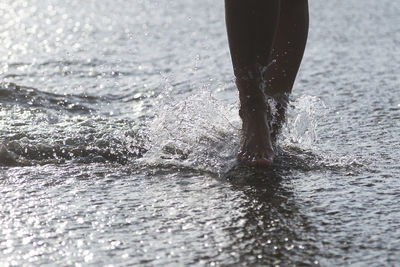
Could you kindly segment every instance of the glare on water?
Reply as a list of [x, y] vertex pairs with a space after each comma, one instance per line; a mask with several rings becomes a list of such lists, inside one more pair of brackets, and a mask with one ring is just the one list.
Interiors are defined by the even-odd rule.
[[399, 52], [396, 48], [400, 42], [399, 4], [395, 1], [350, 0], [346, 1], [310, 2], [311, 25], [307, 50], [290, 102], [286, 123], [278, 143], [276, 161], [270, 169], [260, 170], [239, 166], [235, 160], [241, 127], [237, 109], [238, 105], [225, 31], [223, 1], [154, 1], [2, 0], [0, 7], [0, 266], [59, 265], [137, 265], [142, 266], [165, 265], [315, 265], [330, 266], [353, 265], [394, 265], [400, 261], [400, 224], [398, 178], [400, 174], [399, 157], [400, 97], [398, 93]]

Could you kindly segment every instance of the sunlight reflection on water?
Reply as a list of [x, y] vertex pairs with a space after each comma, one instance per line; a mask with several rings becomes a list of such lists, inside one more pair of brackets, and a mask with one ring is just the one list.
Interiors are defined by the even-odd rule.
[[270, 169], [258, 170], [241, 167], [235, 161], [240, 123], [237, 111], [237, 93], [233, 83], [223, 15], [223, 2], [206, 1], [113, 1], [3, 0], [0, 4], [0, 185], [0, 265], [140, 265], [324, 265], [393, 265], [399, 262], [400, 234], [398, 177], [400, 102], [398, 88], [398, 52], [395, 48], [400, 38], [398, 4], [394, 1], [351, 1], [310, 2], [311, 20], [310, 37], [306, 53], [295, 88], [275, 163]]

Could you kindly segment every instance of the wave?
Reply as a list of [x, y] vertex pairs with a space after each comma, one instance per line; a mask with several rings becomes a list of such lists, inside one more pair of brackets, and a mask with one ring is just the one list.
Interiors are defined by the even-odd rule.
[[93, 104], [98, 100], [94, 97], [85, 95], [60, 95], [41, 91], [34, 88], [21, 86], [13, 83], [0, 83], [0, 99], [2, 104], [9, 105], [17, 104], [17, 105], [26, 107], [47, 109], [62, 110], [73, 113], [88, 114], [94, 111], [90, 106], [81, 103]]

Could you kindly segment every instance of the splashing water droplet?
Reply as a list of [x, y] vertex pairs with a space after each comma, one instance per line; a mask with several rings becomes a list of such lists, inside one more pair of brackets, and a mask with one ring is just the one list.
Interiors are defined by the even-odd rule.
[[317, 97], [306, 95], [302, 95], [291, 101], [287, 111], [287, 120], [282, 132], [279, 142], [284, 146], [295, 146], [304, 149], [309, 150], [313, 148], [315, 143], [317, 140], [317, 131], [318, 121], [317, 114], [324, 114], [325, 105], [321, 99]]
[[[219, 173], [230, 168], [236, 160], [236, 153], [239, 139], [238, 134], [239, 117], [237, 113], [237, 108], [231, 108], [214, 98], [208, 90], [204, 89], [197, 93], [179, 101], [164, 96], [160, 97], [160, 101], [163, 101], [153, 120], [148, 124], [146, 136], [149, 138], [148, 147], [148, 151], [142, 160], [145, 164], [156, 165], [167, 165], [182, 166], [207, 171]], [[163, 102], [166, 98], [169, 102]]]

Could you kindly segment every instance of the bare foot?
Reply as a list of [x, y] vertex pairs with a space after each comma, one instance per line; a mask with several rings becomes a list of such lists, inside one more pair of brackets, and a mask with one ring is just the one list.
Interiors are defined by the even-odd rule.
[[262, 110], [257, 110], [245, 111], [242, 109], [240, 113], [243, 122], [242, 127], [242, 132], [240, 149], [238, 155], [238, 161], [245, 165], [253, 167], [268, 167], [272, 165], [274, 157], [274, 152], [271, 140], [270, 132], [268, 124], [268, 120], [266, 112]]
[[268, 105], [265, 100], [264, 94], [257, 88], [249, 90], [249, 88], [245, 89], [246, 84], [237, 81], [237, 84], [239, 91], [241, 106], [239, 113], [242, 120], [242, 127], [240, 149], [237, 158], [241, 164], [253, 167], [268, 167], [273, 164], [274, 154], [270, 128], [271, 116], [269, 115], [270, 111]]

